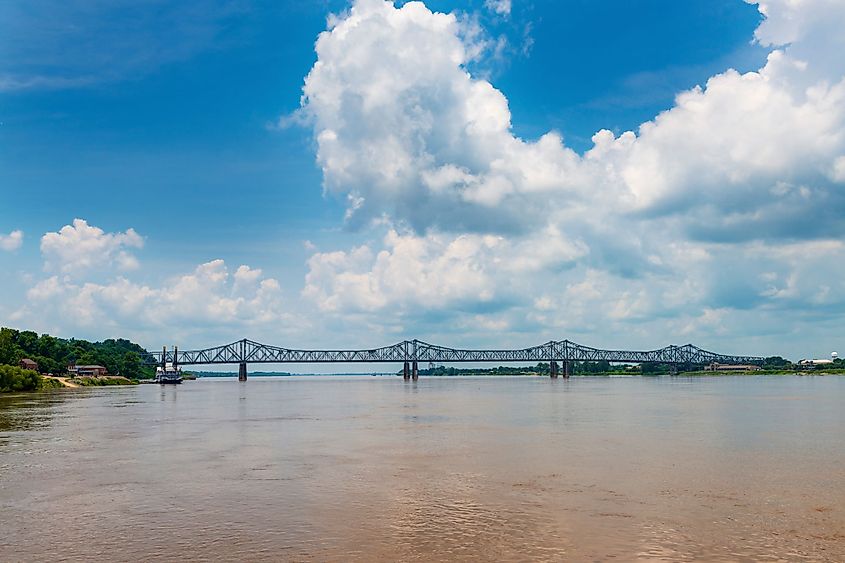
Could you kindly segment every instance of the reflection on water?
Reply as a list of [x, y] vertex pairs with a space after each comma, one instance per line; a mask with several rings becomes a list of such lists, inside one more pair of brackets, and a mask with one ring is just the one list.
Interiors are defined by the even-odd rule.
[[59, 410], [58, 407], [67, 396], [54, 390], [41, 393], [26, 393], [0, 394], [0, 432], [23, 430], [29, 430], [47, 427]]
[[285, 378], [276, 379], [202, 380], [175, 387], [144, 386], [59, 392], [0, 399], [0, 560], [72, 558], [82, 560], [205, 558], [252, 560], [628, 560], [845, 560], [845, 443], [842, 439], [845, 378], [750, 377], [546, 380], [541, 378], [488, 378], [422, 379], [416, 384], [392, 378]]

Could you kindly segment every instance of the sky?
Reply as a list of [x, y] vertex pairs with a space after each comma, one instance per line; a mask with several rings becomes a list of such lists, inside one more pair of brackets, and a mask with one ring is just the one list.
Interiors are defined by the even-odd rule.
[[447, 2], [197, 0], [174, 3], [161, 0], [13, 0], [0, 5], [0, 325], [86, 339], [128, 337], [151, 349], [176, 344], [183, 349], [217, 345], [246, 337], [273, 345], [308, 348], [374, 347], [413, 338], [456, 347], [518, 347], [566, 338], [594, 347], [650, 349], [689, 342], [722, 353], [822, 358], [841, 347], [845, 326], [845, 9], [841, 0], [451, 1]]

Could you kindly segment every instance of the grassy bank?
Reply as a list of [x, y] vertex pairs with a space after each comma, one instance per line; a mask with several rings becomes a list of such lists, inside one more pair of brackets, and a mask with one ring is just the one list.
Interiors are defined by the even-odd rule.
[[71, 382], [79, 386], [86, 387], [125, 385], [137, 385], [138, 381], [119, 376], [104, 376], [100, 377], [78, 377], [70, 379]]
[[61, 381], [53, 378], [41, 376], [40, 386], [39, 390], [54, 389], [65, 388]]
[[92, 377], [80, 377], [69, 379], [43, 376], [32, 370], [27, 370], [16, 366], [0, 365], [0, 393], [36, 391], [69, 387], [81, 387], [127, 385], [134, 385], [139, 383], [124, 377], [116, 376]]
[[765, 370], [743, 371], [700, 371], [682, 372], [677, 375], [684, 376], [712, 376], [735, 375], [797, 375], [801, 376], [816, 375], [845, 375], [845, 369], [820, 369], [816, 370]]

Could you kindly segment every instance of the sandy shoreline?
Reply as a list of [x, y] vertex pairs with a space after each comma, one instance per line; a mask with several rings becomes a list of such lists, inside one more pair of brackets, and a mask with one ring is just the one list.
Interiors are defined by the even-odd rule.
[[63, 387], [70, 388], [78, 388], [81, 386], [73, 382], [69, 381], [69, 378], [65, 377], [51, 376], [42, 376], [46, 379], [49, 379], [58, 381], [62, 383]]

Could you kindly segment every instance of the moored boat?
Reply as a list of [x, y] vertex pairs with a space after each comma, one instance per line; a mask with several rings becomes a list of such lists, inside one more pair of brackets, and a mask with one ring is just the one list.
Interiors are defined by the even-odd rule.
[[157, 367], [156, 372], [155, 382], [162, 384], [181, 384], [183, 379], [181, 369], [174, 367], [172, 363], [166, 363], [163, 369], [161, 366]]

